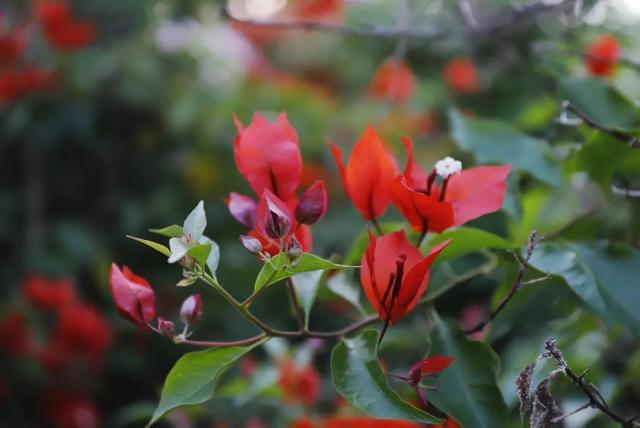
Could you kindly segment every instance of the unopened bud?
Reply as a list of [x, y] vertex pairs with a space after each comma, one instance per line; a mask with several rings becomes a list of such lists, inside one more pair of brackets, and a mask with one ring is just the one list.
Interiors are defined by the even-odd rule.
[[327, 210], [327, 197], [324, 182], [319, 180], [317, 181], [302, 194], [295, 210], [295, 217], [299, 224], [314, 224], [323, 217]]
[[436, 162], [435, 167], [434, 167], [437, 174], [444, 179], [448, 178], [452, 175], [459, 173], [462, 169], [462, 163], [454, 158], [448, 156], [443, 159]]
[[258, 239], [250, 236], [245, 235], [241, 235], [239, 238], [242, 244], [246, 250], [250, 253], [255, 255], [259, 254], [262, 250], [262, 245]]
[[173, 337], [175, 334], [174, 322], [164, 319], [163, 317], [159, 316], [157, 319], [157, 327], [163, 335], [169, 337]]
[[303, 250], [301, 244], [296, 237], [292, 235], [289, 239], [286, 249], [286, 253], [290, 260], [294, 260], [298, 258], [302, 254]]
[[193, 324], [198, 321], [202, 313], [202, 303], [200, 294], [195, 294], [188, 297], [183, 303], [181, 307], [180, 313], [180, 317], [183, 323], [188, 324]]
[[268, 195], [265, 197], [266, 207], [264, 214], [265, 216], [264, 221], [266, 234], [271, 238], [276, 239], [281, 239], [288, 235], [291, 228], [291, 220], [286, 212], [277, 205], [275, 201]]

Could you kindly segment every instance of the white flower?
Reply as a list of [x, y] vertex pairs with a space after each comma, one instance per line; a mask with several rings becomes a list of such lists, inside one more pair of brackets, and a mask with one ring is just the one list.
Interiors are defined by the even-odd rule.
[[437, 174], [444, 179], [448, 178], [452, 175], [459, 173], [462, 169], [462, 163], [454, 158], [448, 156], [443, 159], [438, 161], [435, 165], [435, 169]]

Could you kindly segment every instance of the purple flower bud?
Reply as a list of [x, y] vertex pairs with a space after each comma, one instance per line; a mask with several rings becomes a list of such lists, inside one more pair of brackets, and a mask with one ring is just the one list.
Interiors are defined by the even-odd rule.
[[265, 204], [264, 215], [264, 221], [265, 231], [268, 236], [273, 239], [281, 239], [285, 237], [289, 234], [291, 227], [291, 219], [288, 213], [288, 209], [284, 203], [267, 189], [265, 189], [263, 196]]
[[239, 238], [242, 244], [246, 250], [250, 253], [255, 255], [259, 254], [262, 250], [262, 245], [258, 239], [250, 236], [245, 235], [241, 235]]
[[254, 228], [257, 205], [254, 200], [247, 196], [232, 192], [231, 192], [228, 199], [226, 201], [230, 214], [241, 224], [250, 229]]
[[295, 217], [298, 222], [302, 224], [314, 224], [323, 217], [327, 210], [327, 196], [325, 186], [323, 181], [318, 180], [302, 194], [295, 210]]
[[193, 324], [198, 321], [202, 313], [202, 303], [200, 294], [195, 294], [186, 298], [181, 307], [180, 313], [180, 317], [183, 323], [188, 324]]
[[286, 251], [287, 256], [292, 260], [296, 259], [301, 255], [303, 251], [302, 246], [298, 240], [293, 234], [289, 239], [287, 244]]
[[175, 333], [174, 323], [171, 321], [167, 320], [160, 316], [157, 319], [157, 327], [161, 332], [164, 335], [168, 337], [174, 337]]

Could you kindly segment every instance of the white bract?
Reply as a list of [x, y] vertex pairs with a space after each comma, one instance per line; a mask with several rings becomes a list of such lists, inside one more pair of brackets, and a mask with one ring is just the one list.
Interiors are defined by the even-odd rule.
[[203, 235], [207, 222], [203, 202], [201, 200], [191, 213], [186, 218], [183, 225], [183, 236], [171, 238], [169, 242], [170, 254], [167, 262], [174, 263], [180, 260], [187, 255], [193, 248], [204, 246], [209, 246], [210, 250], [207, 256], [206, 265], [214, 276], [219, 260], [219, 247], [213, 240]]
[[438, 161], [435, 165], [435, 169], [437, 174], [444, 179], [448, 178], [452, 175], [459, 173], [462, 169], [462, 163], [454, 158], [448, 156], [443, 159]]

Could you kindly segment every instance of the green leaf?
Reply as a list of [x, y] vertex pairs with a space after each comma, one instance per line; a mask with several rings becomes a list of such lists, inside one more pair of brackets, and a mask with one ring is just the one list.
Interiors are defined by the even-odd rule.
[[480, 229], [468, 227], [458, 227], [432, 236], [429, 240], [425, 248], [431, 248], [444, 241], [451, 239], [451, 243], [442, 251], [436, 260], [435, 264], [439, 263], [485, 249], [507, 249], [516, 248], [515, 244], [497, 235]]
[[128, 235], [125, 237], [132, 239], [150, 247], [168, 257], [170, 254], [170, 249], [165, 246], [159, 243], [152, 241], [132, 236]]
[[525, 171], [540, 180], [558, 186], [561, 182], [561, 175], [558, 166], [551, 161], [551, 151], [548, 143], [544, 140], [527, 135], [503, 122], [491, 120], [466, 118], [456, 110], [451, 110], [449, 114], [450, 123], [453, 138], [461, 149], [472, 152], [480, 163], [510, 163], [515, 168]]
[[341, 272], [328, 278], [327, 285], [330, 291], [346, 300], [359, 310], [363, 315], [365, 312], [360, 302], [360, 295], [359, 288], [352, 284], [345, 273]]
[[247, 347], [215, 348], [203, 351], [187, 353], [179, 359], [169, 373], [165, 381], [159, 403], [150, 421], [147, 426], [151, 426], [168, 412], [181, 406], [199, 404], [207, 401], [212, 398], [220, 376], [238, 359], [263, 342]]
[[303, 253], [292, 263], [284, 252], [274, 257], [264, 264], [256, 279], [254, 287], [254, 292], [259, 290], [265, 287], [300, 273], [312, 271], [319, 271], [341, 269], [355, 267], [337, 264], [309, 253]]
[[[586, 171], [592, 179], [600, 184], [609, 192], [612, 181], [612, 177], [617, 173], [627, 176], [640, 174], [640, 150], [633, 149], [623, 142], [607, 134], [600, 132], [594, 132], [593, 136], [583, 145], [574, 158], [573, 167], [574, 171]], [[603, 159], [608, 160], [603, 163]]]
[[631, 131], [640, 128], [640, 112], [634, 104], [604, 80], [592, 78], [594, 79], [566, 79], [560, 83], [560, 96], [570, 102], [572, 106], [586, 116], [603, 126], [624, 131]]
[[308, 328], [311, 309], [315, 301], [323, 271], [318, 270], [314, 271], [305, 272], [292, 276], [291, 279], [299, 302], [305, 314], [305, 326]]
[[208, 243], [203, 244], [199, 244], [189, 248], [187, 254], [195, 259], [200, 265], [204, 266], [206, 263], [210, 253], [212, 249], [212, 245]]
[[171, 238], [178, 237], [182, 237], [184, 233], [182, 226], [176, 225], [175, 224], [163, 228], [155, 229], [149, 229], [149, 232], [165, 236]]
[[552, 243], [541, 243], [536, 249], [530, 263], [534, 267], [543, 272], [560, 276], [586, 305], [602, 319], [609, 323], [618, 323], [624, 325], [636, 334], [640, 336], [640, 313], [637, 309], [637, 303], [640, 299], [640, 288], [635, 285], [640, 277], [640, 251], [627, 246], [612, 246], [604, 242], [595, 242], [587, 244], [577, 244], [565, 242], [554, 242]]
[[500, 369], [500, 362], [498, 357], [488, 345], [482, 342], [469, 340], [464, 333], [456, 324], [442, 321], [434, 311], [433, 316], [435, 324], [431, 333], [432, 348], [431, 353], [435, 355], [450, 356], [454, 358], [453, 363], [437, 377], [424, 381], [437, 387], [437, 391], [429, 393], [428, 397], [435, 405], [458, 421], [463, 427], [491, 428], [507, 426], [508, 410], [500, 391], [497, 386], [496, 379]]
[[353, 338], [343, 338], [334, 348], [331, 354], [332, 381], [337, 391], [356, 408], [370, 416], [381, 419], [406, 420], [416, 422], [432, 424], [442, 422], [439, 419], [417, 408], [402, 400], [396, 392], [391, 389], [384, 374], [376, 355], [376, 350], [378, 335], [377, 330], [368, 330]]
[[471, 254], [451, 260], [447, 260], [432, 267], [426, 292], [422, 300], [431, 302], [452, 288], [465, 282], [477, 276], [490, 274], [498, 265], [498, 258], [494, 253], [484, 252], [483, 253]]

